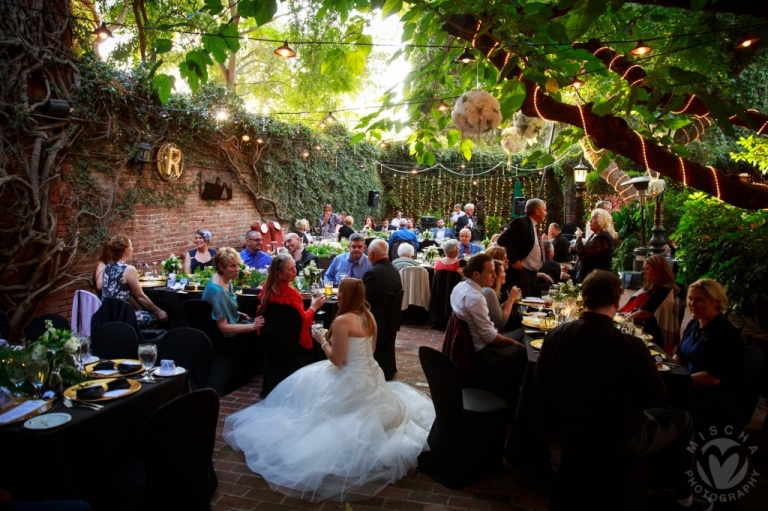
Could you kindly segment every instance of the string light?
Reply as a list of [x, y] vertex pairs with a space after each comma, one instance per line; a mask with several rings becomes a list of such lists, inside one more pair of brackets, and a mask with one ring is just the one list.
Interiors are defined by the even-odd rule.
[[626, 78], [631, 71], [635, 68], [642, 68], [643, 67], [637, 64], [634, 64], [628, 68], [624, 73], [621, 78], [623, 79], [627, 79]]
[[690, 106], [696, 97], [696, 95], [695, 94], [691, 95], [691, 96], [688, 101], [682, 109], [677, 111], [672, 111], [673, 114], [680, 114], [685, 112]]
[[651, 171], [648, 161], [645, 141], [644, 139], [638, 132], [634, 131], [634, 132], [640, 140], [642, 151], [644, 161], [646, 169], [646, 171], [650, 173]]
[[622, 55], [617, 53], [610, 62], [608, 66], [608, 70], [611, 71], [612, 71], [612, 67], [616, 60], [617, 60], [623, 57]]
[[542, 115], [538, 107], [538, 92], [540, 88], [540, 87], [538, 84], [534, 90], [534, 98], [533, 105], [538, 117], [546, 121], [551, 122], [551, 121]]
[[241, 140], [244, 142], [249, 142], [250, 140], [250, 136], [246, 134], [244, 134], [243, 136], [242, 134]]
[[754, 36], [750, 37], [748, 36], [738, 43], [737, 47], [740, 48], [747, 48], [751, 46], [753, 44], [760, 40], [760, 37]]
[[689, 185], [687, 183], [687, 174], [684, 161], [683, 158], [678, 156], [679, 163], [681, 168], [683, 185], [685, 186]]
[[717, 197], [718, 200], [722, 200], [721, 197], [721, 189], [720, 191], [718, 172], [712, 167], [711, 166], [707, 166], [708, 169], [712, 172], [714, 179], [716, 187]]

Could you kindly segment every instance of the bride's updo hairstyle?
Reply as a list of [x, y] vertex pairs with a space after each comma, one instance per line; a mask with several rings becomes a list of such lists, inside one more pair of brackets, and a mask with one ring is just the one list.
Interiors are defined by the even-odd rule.
[[[366, 334], [376, 333], [376, 322], [369, 310], [369, 305], [365, 298], [365, 288], [361, 279], [347, 277], [340, 282], [339, 289], [339, 300], [337, 317], [341, 315], [349, 312], [363, 316], [363, 326], [366, 330]], [[327, 338], [330, 339], [333, 328], [332, 324], [327, 334]]]

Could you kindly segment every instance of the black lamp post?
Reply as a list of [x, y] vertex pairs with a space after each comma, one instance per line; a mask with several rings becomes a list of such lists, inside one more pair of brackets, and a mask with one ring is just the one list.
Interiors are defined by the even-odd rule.
[[586, 177], [589, 171], [589, 169], [582, 161], [573, 168], [574, 178], [574, 184], [576, 200], [575, 203], [575, 211], [574, 213], [576, 226], [583, 229], [584, 225], [583, 221], [584, 219], [584, 209], [583, 196], [585, 188]]
[[646, 175], [630, 179], [622, 184], [632, 184], [637, 191], [640, 199], [641, 215], [641, 246], [634, 250], [634, 265], [633, 270], [639, 272], [641, 271], [648, 251], [646, 238], [645, 215], [645, 197], [650, 184], [650, 177]]

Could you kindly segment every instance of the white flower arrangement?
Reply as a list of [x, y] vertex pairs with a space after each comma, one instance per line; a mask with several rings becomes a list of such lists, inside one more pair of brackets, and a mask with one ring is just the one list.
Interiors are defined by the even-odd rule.
[[518, 136], [527, 140], [533, 140], [537, 138], [541, 132], [546, 126], [546, 121], [537, 117], [526, 117], [521, 111], [517, 111], [512, 120], [513, 128]]
[[501, 145], [502, 149], [510, 155], [516, 154], [522, 152], [526, 146], [526, 142], [521, 136], [517, 134], [516, 129], [512, 127], [508, 127], [503, 130], [502, 133]]
[[433, 263], [435, 259], [439, 256], [439, 251], [437, 247], [433, 246], [429, 246], [429, 247], [424, 248], [423, 253], [426, 259], [431, 263]]
[[452, 121], [466, 133], [471, 134], [481, 134], [486, 133], [498, 127], [502, 120], [499, 103], [496, 98], [487, 92], [482, 90], [473, 90], [464, 94], [456, 101], [452, 114]]
[[180, 259], [174, 254], [170, 254], [169, 258], [163, 261], [162, 262], [163, 273], [167, 275], [172, 274], [180, 273], [182, 270], [182, 264]]

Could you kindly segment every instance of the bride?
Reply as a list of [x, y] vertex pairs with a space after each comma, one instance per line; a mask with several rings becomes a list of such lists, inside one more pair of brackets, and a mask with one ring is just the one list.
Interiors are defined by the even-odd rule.
[[339, 313], [327, 334], [314, 329], [313, 336], [329, 359], [302, 368], [280, 383], [265, 400], [229, 416], [225, 420], [223, 438], [233, 449], [243, 451], [249, 468], [263, 477], [275, 491], [314, 502], [330, 499], [342, 501], [368, 499], [415, 468], [419, 454], [427, 448], [427, 437], [435, 416], [433, 403], [421, 393], [401, 382], [386, 382], [379, 366], [373, 357], [376, 323], [367, 306], [363, 283], [359, 279], [345, 278], [339, 286]]

